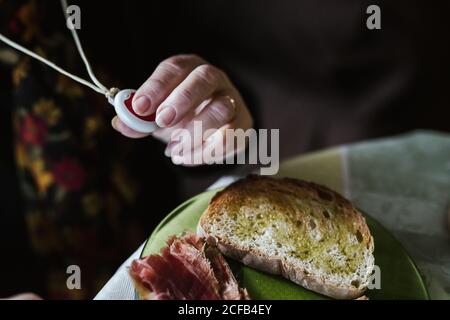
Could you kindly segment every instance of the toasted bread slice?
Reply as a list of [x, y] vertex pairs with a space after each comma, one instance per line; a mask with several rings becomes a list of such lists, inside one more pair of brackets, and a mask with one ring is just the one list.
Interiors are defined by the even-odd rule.
[[373, 239], [363, 216], [350, 202], [332, 190], [316, 184], [287, 178], [277, 179], [267, 177], [251, 176], [231, 185], [214, 196], [198, 223], [198, 233], [206, 238], [208, 242], [216, 245], [223, 254], [257, 269], [274, 274], [279, 274], [308, 289], [337, 299], [351, 299], [362, 295], [370, 281], [370, 277], [374, 268]]

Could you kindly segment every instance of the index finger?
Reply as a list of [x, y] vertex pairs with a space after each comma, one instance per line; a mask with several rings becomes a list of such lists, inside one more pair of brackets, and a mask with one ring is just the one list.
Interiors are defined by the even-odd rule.
[[133, 98], [132, 105], [135, 112], [141, 116], [153, 114], [157, 108], [184, 79], [198, 66], [207, 62], [195, 55], [178, 55], [169, 58], [160, 63], [153, 73], [137, 91]]

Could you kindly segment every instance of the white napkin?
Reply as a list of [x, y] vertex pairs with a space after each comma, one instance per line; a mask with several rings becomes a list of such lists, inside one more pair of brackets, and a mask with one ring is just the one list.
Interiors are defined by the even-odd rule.
[[100, 291], [93, 300], [135, 300], [135, 291], [130, 277], [126, 269], [130, 266], [132, 260], [139, 258], [142, 251], [145, 243], [143, 243], [119, 268], [114, 275]]
[[[127, 269], [130, 265], [132, 260], [139, 258], [141, 253], [143, 249], [144, 243], [120, 266], [114, 275], [99, 292], [93, 300], [135, 300], [135, 292], [133, 284], [129, 275]], [[221, 178], [208, 188], [208, 190], [213, 189], [224, 187], [230, 184], [241, 177], [237, 176], [225, 176]]]

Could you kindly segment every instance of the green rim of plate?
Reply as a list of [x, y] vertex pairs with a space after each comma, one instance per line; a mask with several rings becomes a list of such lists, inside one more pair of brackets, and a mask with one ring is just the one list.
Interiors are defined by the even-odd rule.
[[[381, 283], [381, 289], [367, 290], [365, 294], [372, 300], [408, 299], [429, 300], [429, 294], [418, 269], [414, 262], [399, 242], [378, 222], [367, 214], [363, 213], [374, 238], [375, 244], [374, 256], [376, 265], [380, 267]], [[253, 299], [272, 300], [325, 300], [329, 298], [306, 289], [282, 277], [261, 272], [235, 261], [227, 259], [234, 273], [242, 285], [247, 288]], [[184, 202], [167, 215], [158, 225], [147, 240], [141, 253], [141, 257], [158, 252], [166, 239], [157, 239], [159, 233], [175, 219], [184, 218], [190, 220], [191, 226], [181, 226], [177, 223], [176, 228], [181, 229], [192, 230], [192, 222], [198, 219], [214, 194], [221, 189], [204, 192]], [[193, 208], [197, 211], [192, 212], [193, 205], [198, 205], [204, 202], [203, 208]]]

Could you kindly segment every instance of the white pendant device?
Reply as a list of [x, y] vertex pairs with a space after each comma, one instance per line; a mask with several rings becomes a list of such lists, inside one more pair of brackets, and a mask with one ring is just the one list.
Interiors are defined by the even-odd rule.
[[125, 89], [121, 90], [112, 97], [108, 99], [109, 103], [113, 105], [118, 116], [121, 121], [130, 128], [138, 132], [143, 133], [150, 133], [158, 129], [158, 127], [155, 121], [155, 117], [156, 113], [146, 116], [141, 116], [135, 113], [132, 107], [132, 101], [136, 90], [132, 89]]

